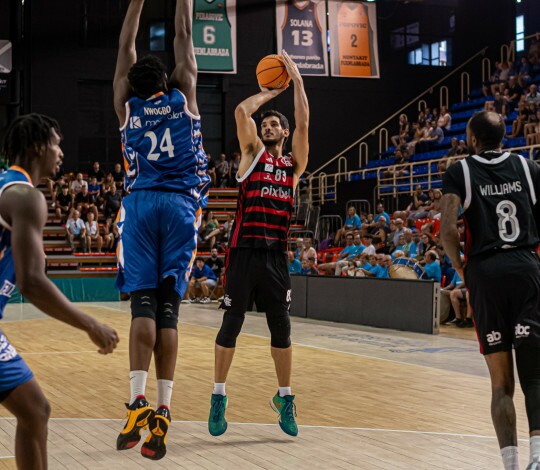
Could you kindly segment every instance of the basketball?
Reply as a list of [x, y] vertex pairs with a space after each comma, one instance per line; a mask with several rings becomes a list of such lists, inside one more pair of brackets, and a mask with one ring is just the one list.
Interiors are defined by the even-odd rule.
[[269, 55], [261, 59], [256, 68], [256, 74], [259, 85], [264, 88], [273, 89], [279, 89], [287, 86], [291, 79], [287, 71], [281, 56], [277, 55]]

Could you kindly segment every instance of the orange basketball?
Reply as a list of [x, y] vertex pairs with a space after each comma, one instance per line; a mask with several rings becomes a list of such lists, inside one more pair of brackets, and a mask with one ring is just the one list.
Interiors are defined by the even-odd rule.
[[291, 79], [280, 55], [268, 55], [259, 62], [256, 69], [256, 74], [258, 82], [263, 88], [274, 89], [278, 88], [278, 89], [286, 87]]

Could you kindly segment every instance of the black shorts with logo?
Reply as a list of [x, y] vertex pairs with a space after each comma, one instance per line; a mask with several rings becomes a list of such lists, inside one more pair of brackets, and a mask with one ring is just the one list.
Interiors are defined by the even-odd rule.
[[254, 302], [258, 311], [273, 314], [283, 315], [289, 312], [291, 297], [291, 284], [287, 262], [287, 255], [283, 252], [275, 250], [240, 248], [231, 248], [229, 252], [226, 263], [224, 280], [225, 286], [224, 298], [220, 308], [240, 314], [252, 309]]
[[467, 264], [465, 270], [465, 282], [469, 291], [469, 300], [473, 313], [481, 353], [485, 355], [502, 351], [507, 351], [524, 344], [540, 348], [540, 261], [537, 254], [533, 250], [521, 249], [472, 258]]

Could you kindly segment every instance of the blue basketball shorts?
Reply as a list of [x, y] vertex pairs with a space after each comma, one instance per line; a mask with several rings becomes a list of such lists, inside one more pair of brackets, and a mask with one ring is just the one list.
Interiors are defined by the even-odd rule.
[[33, 374], [26, 363], [11, 344], [5, 335], [0, 331], [0, 400], [7, 396], [6, 392], [10, 391], [23, 384], [33, 378]]
[[184, 295], [196, 254], [197, 235], [201, 219], [201, 210], [196, 200], [184, 194], [144, 190], [138, 190], [124, 198], [117, 219], [117, 224], [120, 236], [117, 250], [118, 272], [116, 287], [122, 292], [128, 293], [139, 290], [156, 288], [167, 276], [173, 276], [176, 280], [175, 288], [180, 297]]

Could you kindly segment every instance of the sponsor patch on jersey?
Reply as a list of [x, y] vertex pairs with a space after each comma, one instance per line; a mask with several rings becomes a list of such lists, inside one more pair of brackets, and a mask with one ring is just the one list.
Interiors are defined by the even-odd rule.
[[265, 171], [268, 172], [273, 173], [274, 169], [274, 166], [271, 164], [265, 164]]
[[140, 117], [131, 117], [130, 120], [130, 129], [141, 128], [142, 126]]
[[293, 161], [291, 157], [289, 156], [283, 156], [281, 159], [282, 162], [284, 166], [289, 166], [287, 167], [293, 166]]
[[15, 285], [7, 280], [5, 280], [3, 285], [0, 290], [0, 296], [5, 296], [9, 298], [12, 294], [15, 288]]

